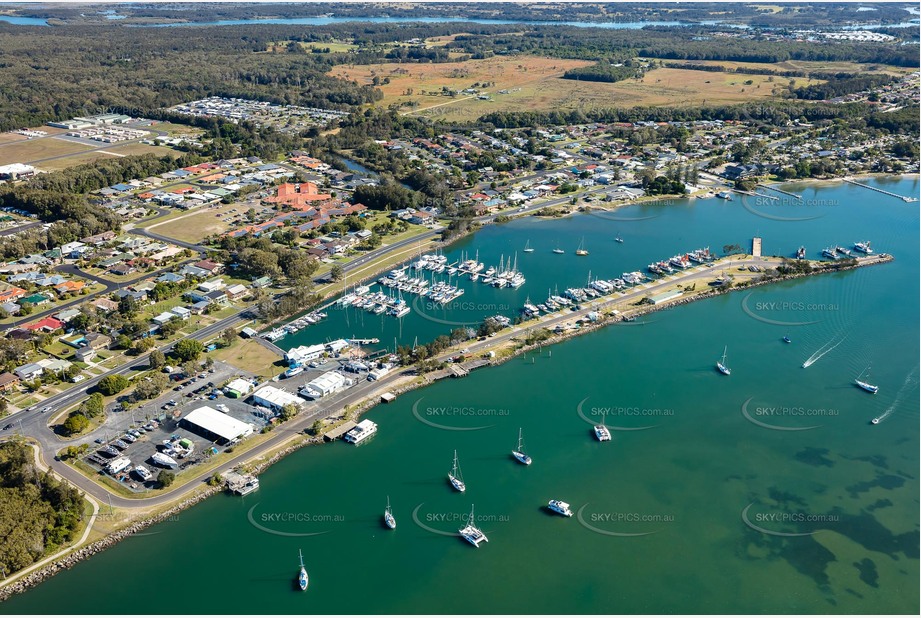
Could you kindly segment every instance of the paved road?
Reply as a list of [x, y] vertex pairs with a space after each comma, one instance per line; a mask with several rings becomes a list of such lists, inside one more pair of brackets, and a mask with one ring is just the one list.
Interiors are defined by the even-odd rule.
[[[584, 304], [580, 311], [564, 311], [548, 316], [538, 322], [530, 322], [499, 333], [483, 341], [471, 342], [467, 347], [472, 355], [521, 336], [531, 328], [539, 327], [551, 329], [562, 323], [571, 322], [615, 303], [631, 302], [667, 289], [714, 278], [714, 268], [696, 267], [636, 288]], [[287, 425], [277, 429], [270, 439], [256, 447], [229, 460], [220, 468], [225, 470], [276, 448], [295, 433], [299, 433], [310, 427], [314, 421], [327, 415], [329, 410], [356, 403], [362, 400], [372, 391], [386, 387], [406, 374], [396, 371], [375, 382], [363, 382], [318, 404], [311, 404], [312, 409]], [[182, 497], [193, 491], [210, 478], [212, 472], [203, 472], [175, 491], [152, 497], [127, 498], [114, 495], [62, 462], [52, 461], [51, 466], [59, 474], [95, 498], [126, 508], [156, 506]], [[39, 440], [47, 459], [52, 459], [53, 453], [67, 445], [51, 434], [45, 423], [46, 416], [36, 412], [27, 412], [21, 418], [24, 431]], [[85, 391], [104, 376], [92, 380], [76, 392], [70, 391], [46, 400], [42, 405], [52, 405], [57, 409], [83, 396]], [[194, 338], [203, 339], [219, 332], [239, 318], [238, 314], [193, 334]], [[146, 365], [148, 359], [144, 358], [104, 374], [124, 373], [133, 367]], [[764, 264], [760, 258], [732, 262], [733, 267]], [[457, 352], [451, 352], [440, 355], [437, 360], [445, 360]]]
[[41, 225], [45, 222], [41, 221], [32, 221], [27, 223], [13, 227], [5, 228], [0, 231], [0, 237], [8, 236], [16, 234], [33, 228]]

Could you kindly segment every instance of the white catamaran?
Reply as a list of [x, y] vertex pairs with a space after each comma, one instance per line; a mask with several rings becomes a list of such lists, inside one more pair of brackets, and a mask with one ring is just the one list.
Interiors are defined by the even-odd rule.
[[470, 514], [466, 524], [463, 528], [459, 529], [459, 532], [462, 537], [473, 545], [478, 548], [481, 542], [488, 542], [488, 539], [484, 533], [475, 525], [474, 506], [472, 505]]
[[731, 370], [726, 364], [726, 357], [728, 346], [725, 346], [723, 356], [719, 362], [717, 362], [716, 366], [720, 373], [728, 376], [731, 375]]
[[612, 438], [610, 430], [605, 426], [604, 421], [604, 415], [601, 424], [594, 426], [594, 431], [596, 439], [601, 442], [606, 441], [611, 441]]
[[517, 448], [511, 453], [516, 460], [525, 465], [530, 465], [532, 462], [532, 458], [523, 452], [523, 448], [522, 431], [520, 427], [519, 432]]
[[462, 478], [461, 472], [458, 461], [457, 453], [455, 449], [452, 471], [447, 475], [450, 483], [454, 489], [460, 492], [464, 492], [466, 490], [466, 486]]

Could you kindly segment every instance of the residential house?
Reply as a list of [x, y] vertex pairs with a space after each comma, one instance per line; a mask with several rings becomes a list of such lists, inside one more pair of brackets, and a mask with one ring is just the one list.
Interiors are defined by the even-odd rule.
[[63, 322], [53, 317], [49, 316], [31, 324], [26, 325], [24, 328], [34, 332], [36, 331], [51, 332], [62, 329], [65, 326]]
[[42, 366], [37, 363], [28, 363], [14, 369], [13, 373], [22, 381], [31, 381], [41, 376], [44, 370]]
[[50, 301], [49, 297], [42, 294], [34, 294], [20, 299], [20, 305], [27, 303], [32, 305], [39, 306], [46, 304]]
[[7, 289], [0, 291], [0, 303], [12, 302], [22, 298], [27, 294], [26, 290], [15, 286], [11, 286]]
[[64, 324], [68, 323], [77, 316], [81, 314], [81, 310], [74, 308], [69, 308], [56, 313], [52, 316]]
[[249, 289], [245, 286], [241, 284], [234, 284], [227, 287], [224, 291], [229, 300], [234, 300], [245, 297], [249, 293]]
[[71, 293], [78, 293], [85, 288], [85, 283], [81, 281], [65, 281], [54, 286], [55, 291], [60, 295]]
[[207, 272], [207, 276], [212, 276], [220, 274], [223, 270], [223, 264], [217, 263], [207, 259], [205, 259], [194, 264], [193, 266], [206, 272]]
[[108, 349], [112, 342], [112, 340], [110, 336], [101, 333], [89, 332], [84, 336], [84, 340], [87, 345], [95, 350]]
[[101, 311], [105, 313], [110, 313], [118, 309], [118, 303], [107, 298], [101, 298], [95, 300], [90, 303], [96, 310]]
[[13, 373], [5, 372], [0, 375], [0, 392], [7, 392], [13, 389], [20, 384], [21, 378]]
[[84, 362], [91, 360], [97, 356], [97, 351], [93, 348], [89, 346], [84, 346], [75, 351], [74, 357], [77, 361]]

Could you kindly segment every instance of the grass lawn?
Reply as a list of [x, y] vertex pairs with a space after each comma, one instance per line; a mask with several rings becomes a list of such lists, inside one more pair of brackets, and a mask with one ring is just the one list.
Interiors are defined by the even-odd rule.
[[238, 338], [231, 346], [218, 349], [206, 355], [218, 361], [222, 361], [247, 372], [253, 372], [263, 380], [267, 380], [281, 373], [281, 368], [273, 365], [281, 360], [276, 354], [256, 341], [251, 339]]
[[[191, 243], [197, 243], [207, 236], [215, 234], [220, 234], [231, 229], [232, 224], [224, 219], [239, 214], [240, 204], [227, 204], [216, 208], [212, 207], [200, 208], [192, 212], [166, 216], [152, 221], [145, 228], [164, 236]], [[239, 212], [233, 213], [234, 209]]]
[[[0, 165], [12, 163], [33, 163], [52, 157], [64, 155], [82, 153], [90, 150], [94, 147], [81, 143], [50, 137], [44, 137], [25, 141], [21, 140], [0, 145]], [[42, 168], [47, 167], [42, 164]]]

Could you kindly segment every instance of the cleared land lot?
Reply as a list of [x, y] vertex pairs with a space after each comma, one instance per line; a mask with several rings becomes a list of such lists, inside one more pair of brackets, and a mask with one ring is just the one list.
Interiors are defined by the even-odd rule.
[[22, 163], [30, 163], [53, 157], [64, 155], [84, 153], [92, 149], [91, 146], [71, 141], [49, 137], [45, 137], [28, 140], [21, 140], [0, 145], [0, 165], [17, 162]]
[[[371, 84], [374, 77], [389, 78], [389, 83], [378, 85], [385, 96], [379, 105], [386, 106], [396, 102], [414, 102], [418, 104], [417, 111], [428, 107], [448, 103], [447, 107], [453, 107], [468, 95], [459, 95], [454, 98], [437, 94], [443, 87], [458, 91], [470, 87], [475, 83], [489, 82], [494, 84], [485, 89], [491, 94], [503, 89], [527, 88], [532, 91], [541, 89], [541, 84], [558, 78], [568, 69], [590, 65], [589, 61], [533, 57], [494, 57], [489, 59], [447, 63], [415, 64], [388, 63], [368, 65], [344, 65], [335, 67], [329, 75], [355, 81], [363, 85]], [[483, 107], [491, 102], [472, 99], [478, 104]], [[492, 110], [486, 109], [477, 113], [485, 113]], [[501, 98], [509, 95], [495, 95]]]
[[[389, 78], [389, 83], [378, 85], [385, 97], [378, 105], [386, 106], [396, 102], [415, 102], [416, 108], [404, 107], [405, 113], [449, 120], [470, 120], [493, 111], [516, 111], [566, 109], [591, 109], [599, 107], [649, 105], [725, 104], [770, 98], [774, 89], [787, 86], [789, 79], [760, 75], [663, 68], [650, 71], [641, 79], [610, 83], [569, 80], [560, 78], [567, 69], [593, 64], [586, 61], [531, 57], [496, 57], [485, 60], [417, 65], [390, 63], [357, 66], [347, 65], [335, 67], [330, 75], [370, 85], [374, 78]], [[458, 92], [479, 82], [491, 82], [485, 89], [491, 99], [484, 100]], [[753, 68], [767, 66], [779, 70], [814, 70], [819, 67], [792, 66], [784, 68], [784, 64], [776, 65], [751, 64]], [[437, 94], [444, 87], [457, 91], [455, 98]], [[797, 87], [818, 81], [795, 77]], [[724, 63], [730, 66], [744, 63]]]
[[[232, 224], [224, 219], [246, 211], [249, 208], [238, 203], [218, 207], [201, 209], [189, 214], [182, 214], [163, 223], [147, 227], [152, 232], [186, 242], [197, 243], [207, 236], [225, 232], [234, 227], [242, 227], [243, 224]], [[232, 214], [233, 209], [238, 212]]]

